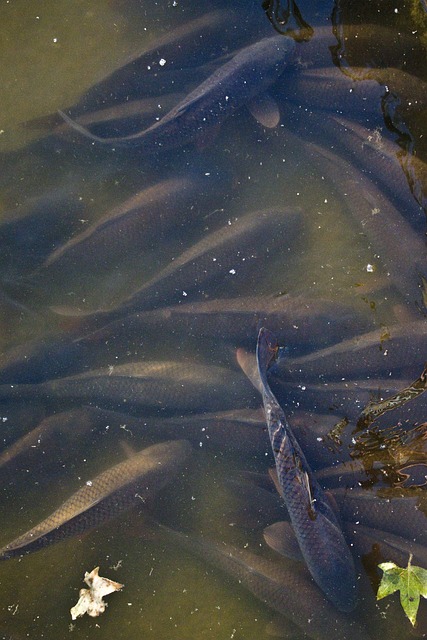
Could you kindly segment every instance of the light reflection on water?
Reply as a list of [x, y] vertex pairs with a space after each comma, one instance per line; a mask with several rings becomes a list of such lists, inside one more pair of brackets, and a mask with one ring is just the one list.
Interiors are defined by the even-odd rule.
[[[51, 241], [55, 247], [143, 188], [167, 177], [189, 173], [200, 175], [199, 217], [155, 241], [143, 255], [108, 256], [112, 263], [82, 274], [79, 263], [40, 282], [29, 275], [44, 259], [27, 269], [28, 252], [22, 251], [20, 260], [1, 262], [6, 295], [0, 310], [2, 352], [27, 340], [47, 336], [53, 331], [74, 332], [78, 322], [45, 312], [50, 305], [86, 305], [91, 308], [114, 305], [207, 232], [246, 212], [273, 206], [302, 207], [302, 226], [290, 252], [277, 252], [256, 275], [232, 288], [218, 287], [208, 293], [212, 298], [287, 293], [330, 299], [332, 304], [347, 303], [353, 315], [361, 314], [361, 332], [409, 318], [400, 294], [388, 285], [387, 274], [369, 241], [343, 205], [343, 196], [312, 161], [304, 143], [294, 136], [298, 125], [308, 141], [321, 139], [307, 92], [294, 107], [295, 121], [284, 118], [276, 129], [264, 129], [243, 109], [224, 123], [214, 139], [148, 158], [138, 152], [97, 146], [75, 134], [38, 141], [39, 132], [21, 124], [72, 104], [94, 83], [161, 36], [209, 11], [224, 9], [225, 3], [160, 2], [148, 8], [146, 3], [100, 1], [44, 4], [38, 8], [17, 2], [6, 6], [2, 20], [3, 85], [1, 150], [4, 168], [0, 180], [2, 218], [43, 194], [55, 191], [63, 198], [63, 208], [76, 207], [71, 226]], [[125, 639], [144, 635], [161, 638], [264, 638], [274, 614], [228, 577], [153, 535], [144, 524], [142, 510], [134, 510], [79, 539], [74, 538], [22, 558], [0, 564], [1, 622], [11, 637], [88, 638], [99, 631]], [[38, 461], [24, 461], [1, 477], [2, 544], [36, 523], [88, 479], [124, 458], [118, 442], [124, 441], [138, 449], [165, 437], [119, 425], [70, 440], [70, 444], [48, 443]], [[262, 529], [235, 525], [240, 513], [235, 494], [225, 480], [241, 471], [264, 473], [273, 462], [266, 433], [261, 448], [236, 451], [227, 444], [198, 446], [188, 469], [157, 498], [153, 513], [166, 523], [274, 557], [263, 542]], [[97, 367], [142, 359], [184, 359], [232, 367], [239, 376], [233, 353], [239, 342], [205, 338], [193, 331], [150, 328], [126, 348], [121, 337], [113, 347], [95, 344]], [[214, 42], [203, 65], [237, 47], [273, 33], [259, 3], [235, 3], [221, 43]], [[122, 593], [111, 596], [108, 609], [99, 620], [78, 619], [71, 630], [69, 610], [76, 602], [85, 572], [100, 564], [102, 574], [126, 584]], [[53, 408], [40, 403], [2, 406], [5, 445], [29, 431]], [[329, 29], [331, 8], [327, 3], [307, 3], [299, 7], [308, 23]], [[361, 121], [372, 131], [394, 140], [386, 130], [379, 107], [374, 114], [345, 112], [341, 115]], [[410, 637], [395, 599], [386, 612], [397, 638]], [[290, 76], [271, 89], [287, 114], [286, 95], [296, 77]], [[320, 348], [330, 342], [312, 339], [308, 345], [288, 345], [291, 356]], [[184, 94], [197, 84], [193, 72], [175, 73]], [[341, 416], [326, 397], [316, 406], [317, 412]], [[409, 376], [416, 380], [425, 357], [421, 347]], [[425, 224], [421, 210], [414, 226], [421, 235]], [[27, 242], [37, 248], [37, 221]], [[372, 638], [384, 632], [378, 619]], [[336, 42], [331, 34], [324, 46], [324, 51]], [[408, 189], [408, 218], [414, 209]], [[197, 68], [197, 55], [190, 58], [189, 66]], [[160, 71], [147, 90], [154, 90]], [[252, 407], [259, 405], [254, 391]], [[56, 403], [55, 411], [69, 407]], [[366, 63], [355, 56], [354, 65]], [[374, 273], [366, 267], [374, 261]], [[344, 447], [341, 458], [349, 457]]]

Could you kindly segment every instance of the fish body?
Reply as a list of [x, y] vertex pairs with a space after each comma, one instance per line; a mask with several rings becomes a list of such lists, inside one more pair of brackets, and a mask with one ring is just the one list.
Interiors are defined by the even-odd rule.
[[0, 355], [0, 383], [33, 383], [80, 372], [82, 361], [88, 367], [96, 366], [101, 352], [110, 359], [141, 346], [141, 335], [153, 329], [180, 335], [215, 338], [238, 347], [253, 342], [253, 336], [260, 326], [269, 325], [280, 340], [286, 334], [297, 349], [305, 348], [311, 340], [326, 346], [345, 336], [349, 337], [370, 327], [364, 318], [349, 307], [326, 299], [314, 300], [304, 296], [254, 296], [246, 297], [211, 299], [200, 302], [181, 304], [133, 313], [118, 320], [114, 320], [95, 330], [86, 332], [63, 333], [27, 342], [11, 349]]
[[331, 153], [329, 149], [312, 143], [306, 143], [307, 148], [310, 152], [312, 161], [317, 165], [322, 174], [327, 176], [337, 190], [346, 193], [345, 202], [350, 215], [366, 236], [385, 268], [391, 284], [398, 290], [409, 307], [415, 311], [419, 308], [424, 309], [422, 278], [426, 277], [427, 252], [424, 239], [416, 232], [393, 204], [364, 173], [342, 158]]
[[421, 368], [426, 360], [425, 347], [427, 335], [427, 322], [424, 318], [410, 323], [390, 325], [386, 331], [377, 329], [348, 339], [331, 346], [297, 358], [289, 358], [279, 364], [280, 372], [288, 378], [293, 378], [297, 375], [305, 380], [317, 380], [339, 378], [351, 378], [359, 375], [364, 376], [375, 374], [386, 376], [406, 368], [414, 369], [418, 362]]
[[[246, 279], [251, 276], [255, 269], [275, 254], [275, 249], [280, 247], [283, 253], [291, 246], [294, 238], [300, 228], [302, 213], [300, 209], [283, 207], [251, 212], [239, 218], [231, 220], [225, 225], [207, 234], [188, 249], [174, 259], [130, 296], [117, 306], [108, 310], [89, 311], [78, 308], [53, 308], [63, 315], [87, 316], [97, 324], [111, 322], [128, 314], [140, 310], [150, 309], [162, 302], [170, 304], [213, 296], [217, 285], [234, 290], [245, 283]], [[261, 233], [263, 241], [259, 241]]]
[[279, 337], [287, 335], [292, 344], [302, 348], [312, 341], [317, 344], [332, 341], [334, 336], [353, 335], [356, 329], [367, 322], [349, 306], [325, 299], [313, 299], [308, 296], [256, 296], [249, 297], [241, 296], [234, 298], [217, 298], [204, 301], [164, 307], [135, 315], [135, 325], [140, 321], [141, 326], [165, 324], [173, 327], [175, 331], [179, 329], [190, 331], [196, 335], [218, 338], [241, 345], [253, 341], [253, 335], [261, 326], [268, 325]]
[[161, 526], [161, 530], [173, 541], [183, 548], [230, 575], [266, 605], [292, 621], [310, 638], [314, 640], [358, 640], [369, 637], [361, 624], [339, 613], [314, 585], [306, 569], [295, 564], [286, 564], [279, 561], [272, 562], [262, 557], [224, 543], [219, 544], [193, 535], [189, 535]]
[[137, 504], [137, 500], [145, 500], [159, 490], [175, 475], [180, 471], [191, 452], [191, 446], [185, 439], [154, 445], [136, 453], [128, 459], [113, 466], [86, 483], [57, 509], [37, 525], [0, 549], [0, 559], [7, 559], [42, 548], [54, 542], [74, 535], [78, 535], [112, 518], [121, 512]]
[[[176, 73], [175, 81], [169, 88], [176, 90], [176, 85], [182, 73], [188, 69], [193, 75], [197, 73], [198, 67], [218, 58], [224, 51], [224, 34], [230, 23], [230, 18], [241, 25], [240, 16], [235, 14], [228, 9], [221, 11], [212, 11], [190, 20], [171, 30], [165, 30], [164, 34], [150, 41], [149, 45], [131, 55], [123, 64], [91, 87], [71, 110], [73, 114], [92, 111], [122, 102], [124, 103], [135, 97], [151, 95], [152, 91], [146, 91], [152, 84], [156, 87], [154, 95], [158, 95], [159, 89], [165, 91], [169, 86], [164, 77], [170, 75], [170, 68]], [[241, 46], [248, 37], [244, 29], [234, 28], [232, 32], [234, 38], [230, 45]], [[165, 65], [160, 63], [165, 59]]]
[[271, 390], [267, 380], [267, 369], [277, 350], [277, 342], [273, 334], [265, 329], [260, 329], [257, 346], [257, 362], [267, 423], [281, 489], [298, 542], [308, 568], [315, 581], [329, 600], [341, 611], [352, 611], [357, 603], [356, 573], [352, 556], [346, 543], [337, 518], [325, 494], [315, 478], [296, 439], [287, 422], [284, 413]]
[[144, 361], [94, 370], [77, 375], [44, 382], [39, 384], [5, 385], [0, 386], [0, 398], [24, 400], [38, 398], [48, 402], [63, 401], [94, 403], [106, 408], [119, 408], [130, 410], [135, 407], [168, 412], [180, 411], [193, 412], [200, 410], [233, 408], [243, 398], [249, 400], [247, 393], [252, 391], [245, 380], [226, 368], [189, 362], [169, 361]]
[[410, 540], [421, 545], [427, 546], [427, 523], [425, 498], [422, 493], [416, 494], [410, 490], [405, 491], [398, 489], [387, 496], [387, 490], [382, 491], [384, 495], [379, 495], [375, 492], [357, 488], [350, 489], [338, 489], [334, 491], [334, 497], [339, 507], [342, 518], [350, 522], [364, 526], [383, 530]]
[[78, 264], [81, 270], [85, 266], [98, 269], [108, 264], [111, 270], [124, 253], [127, 257], [130, 252], [138, 252], [148, 248], [149, 244], [167, 229], [183, 224], [186, 214], [193, 209], [195, 196], [201, 186], [201, 182], [188, 178], [174, 178], [164, 180], [134, 195], [123, 203], [109, 211], [83, 232], [75, 235], [67, 242], [51, 253], [44, 265], [50, 271], [64, 266], [71, 267]]
[[87, 137], [100, 143], [126, 146], [141, 145], [146, 150], [163, 149], [184, 145], [206, 134], [208, 130], [219, 125], [240, 108], [268, 89], [284, 71], [288, 60], [295, 47], [294, 41], [288, 37], [274, 36], [269, 38], [265, 38], [241, 50], [190, 93], [159, 121], [141, 132], [124, 137], [102, 138], [91, 133], [63, 114], [64, 119], [74, 128]]

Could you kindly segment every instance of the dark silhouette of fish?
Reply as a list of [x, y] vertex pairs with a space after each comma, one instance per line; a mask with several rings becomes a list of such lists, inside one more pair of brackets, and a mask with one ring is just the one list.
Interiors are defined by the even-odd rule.
[[233, 58], [218, 69], [172, 109], [167, 115], [147, 129], [129, 136], [104, 138], [95, 135], [69, 118], [65, 113], [60, 112], [63, 118], [75, 129], [90, 139], [103, 144], [132, 146], [141, 145], [145, 150], [166, 149], [183, 145], [205, 136], [208, 131], [219, 125], [244, 105], [248, 105], [267, 90], [280, 76], [286, 70], [286, 64], [296, 45], [291, 38], [279, 36], [265, 38], [239, 51]]
[[339, 521], [332, 508], [326, 495], [315, 478], [297, 441], [286, 420], [284, 413], [271, 390], [267, 380], [267, 370], [279, 349], [275, 336], [266, 329], [260, 329], [257, 346], [257, 362], [267, 423], [281, 489], [298, 542], [308, 568], [315, 581], [329, 599], [340, 611], [352, 611], [357, 603], [356, 573], [352, 556], [344, 538]]
[[[122, 317], [129, 313], [158, 306], [159, 301], [166, 303], [178, 303], [212, 296], [216, 285], [233, 290], [238, 289], [252, 273], [269, 259], [279, 247], [283, 253], [290, 247], [297, 232], [300, 228], [303, 213], [297, 208], [272, 208], [259, 211], [253, 211], [237, 218], [230, 219], [227, 224], [213, 231], [208, 232], [198, 241], [172, 260], [162, 269], [125, 300], [114, 308], [107, 310], [90, 311], [86, 309], [54, 306], [53, 310], [62, 315], [86, 316], [98, 326]], [[263, 243], [258, 241], [262, 233]]]
[[350, 522], [385, 531], [401, 536], [421, 545], [427, 545], [427, 524], [425, 490], [414, 490], [408, 489], [385, 489], [379, 491], [354, 488], [350, 490], [338, 489], [334, 491], [334, 498], [339, 506], [342, 518]]
[[370, 637], [362, 624], [338, 612], [314, 585], [305, 567], [278, 559], [273, 562], [267, 559], [225, 543], [218, 543], [196, 536], [182, 533], [157, 524], [154, 529], [165, 535], [169, 541], [176, 544], [232, 576], [255, 596], [269, 607], [292, 621], [312, 640], [358, 640]]
[[172, 412], [181, 411], [188, 412], [232, 408], [241, 401], [250, 402], [251, 396], [251, 389], [245, 378], [226, 368], [217, 366], [184, 361], [141, 361], [89, 371], [81, 374], [35, 384], [0, 385], [0, 398], [22, 400], [39, 398], [46, 402], [61, 402], [62, 410], [67, 399], [70, 403], [78, 402], [94, 403], [106, 408], [119, 408], [129, 410], [143, 407], [147, 410], [159, 410], [163, 412]]
[[182, 469], [192, 450], [191, 446], [186, 440], [177, 440], [154, 445], [136, 453], [126, 460], [115, 465], [87, 482], [57, 509], [37, 525], [0, 549], [0, 559], [4, 560], [40, 549], [57, 541], [74, 535], [78, 535], [110, 519], [153, 495], [158, 491]]
[[410, 323], [389, 325], [386, 329], [377, 329], [348, 339], [331, 346], [297, 358], [289, 358], [279, 364], [280, 371], [284, 376], [292, 378], [297, 375], [304, 380], [317, 380], [327, 378], [352, 378], [356, 376], [379, 375], [386, 376], [409, 368], [411, 372], [418, 363], [421, 369], [426, 359], [425, 347], [427, 334], [427, 321], [423, 318]]
[[427, 253], [424, 239], [418, 235], [398, 210], [367, 176], [341, 157], [336, 156], [327, 149], [316, 144], [306, 143], [307, 150], [311, 153], [311, 159], [318, 167], [322, 174], [327, 176], [335, 187], [346, 194], [345, 202], [350, 215], [363, 231], [386, 270], [392, 284], [401, 294], [408, 307], [415, 311], [419, 308], [424, 309], [423, 290], [423, 280], [426, 276], [426, 261]]
[[106, 265], [112, 270], [122, 254], [128, 256], [147, 249], [150, 243], [158, 240], [162, 233], [188, 221], [189, 212], [194, 207], [195, 195], [202, 187], [202, 181], [191, 178], [183, 177], [164, 180], [139, 192], [104, 214], [100, 219], [51, 253], [43, 266], [50, 271], [63, 269], [78, 264], [80, 269], [86, 268], [97, 269]]

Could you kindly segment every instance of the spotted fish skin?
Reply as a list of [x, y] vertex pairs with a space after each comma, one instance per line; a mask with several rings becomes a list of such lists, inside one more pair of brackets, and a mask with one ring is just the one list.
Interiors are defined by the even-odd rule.
[[274, 334], [263, 328], [259, 332], [257, 347], [257, 365], [262, 387], [263, 403], [279, 481], [282, 492], [297, 539], [306, 564], [315, 581], [327, 597], [339, 610], [347, 612], [353, 610], [357, 603], [356, 573], [352, 556], [346, 543], [338, 520], [330, 505], [326, 495], [316, 480], [278, 402], [270, 389], [267, 379], [267, 369], [279, 349]]
[[0, 549], [0, 561], [35, 551], [63, 539], [80, 534], [109, 520], [124, 511], [152, 496], [182, 469], [192, 450], [190, 443], [184, 439], [156, 444], [136, 453], [129, 458], [113, 466], [86, 483], [57, 509], [33, 528]]

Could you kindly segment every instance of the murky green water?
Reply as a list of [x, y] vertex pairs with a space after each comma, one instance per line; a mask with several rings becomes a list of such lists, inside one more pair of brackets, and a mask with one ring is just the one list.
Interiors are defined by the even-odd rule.
[[[0, 176], [1, 247], [0, 336], [2, 384], [16, 384], [19, 380], [3, 376], [9, 349], [35, 341], [48, 346], [53, 337], [76, 342], [94, 328], [64, 309], [88, 311], [115, 307], [199, 240], [253, 211], [285, 207], [302, 210], [297, 232], [277, 246], [271, 228], [260, 229], [255, 269], [247, 273], [232, 265], [223, 278], [189, 283], [155, 297], [140, 328], [123, 324], [61, 355], [47, 355], [42, 370], [31, 363], [29, 346], [22, 347], [20, 373], [33, 382], [136, 361], [178, 360], [191, 370], [193, 364], [224, 366], [241, 385], [219, 392], [214, 384], [206, 393], [205, 412], [233, 408], [257, 411], [261, 399], [245, 380], [236, 361], [236, 348], [255, 350], [257, 332], [267, 312], [262, 302], [250, 321], [230, 314], [224, 320], [195, 310], [185, 322], [165, 315], [149, 320], [149, 312], [221, 299], [272, 296], [277, 301], [300, 297], [309, 311], [290, 311], [279, 331], [291, 359], [371, 331], [378, 332], [370, 351], [325, 357], [322, 373], [298, 374], [298, 360], [291, 375], [278, 374], [277, 393], [310, 446], [306, 454], [313, 469], [348, 460], [356, 450], [350, 434], [359, 412], [373, 395], [360, 392], [360, 381], [374, 380], [370, 390], [387, 396], [419, 377], [426, 359], [425, 310], [416, 280], [425, 272], [415, 260], [425, 236], [426, 122], [426, 53], [421, 44], [426, 28], [416, 4], [305, 1], [298, 6], [305, 21], [315, 28], [312, 43], [297, 43], [296, 60], [268, 90], [281, 115], [279, 125], [269, 128], [258, 123], [245, 106], [192, 143], [155, 153], [96, 143], [46, 116], [73, 106], [96, 83], [156, 43], [200, 18], [190, 38], [177, 38], [176, 50], [154, 49], [137, 92], [119, 82], [115, 90], [126, 94], [123, 102], [150, 97], [159, 103], [142, 122], [146, 126], [166, 113], [170, 93], [185, 96], [240, 48], [276, 33], [258, 0], [249, 2], [131, 2], [111, 0], [56, 2], [3, 2], [1, 23]], [[125, 458], [122, 442], [137, 449], [168, 439], [190, 438], [195, 453], [182, 472], [147, 506], [143, 504], [90, 532], [0, 565], [0, 636], [6, 638], [88, 638], [100, 634], [125, 640], [146, 636], [166, 640], [194, 638], [269, 638], [277, 614], [229, 576], [182, 549], [172, 539], [154, 534], [144, 519], [147, 510], [164, 524], [257, 553], [277, 563], [288, 563], [266, 547], [262, 533], [278, 514], [255, 486], [274, 464], [267, 432], [260, 425], [205, 423], [191, 421], [197, 405], [176, 409], [168, 398], [158, 410], [124, 400], [115, 407], [123, 416], [103, 416], [84, 432], [72, 423], [50, 439], [41, 434], [24, 455], [1, 470], [1, 547], [37, 523], [91, 478]], [[183, 206], [175, 193], [142, 233], [143, 250], [133, 229], [112, 245], [97, 246], [47, 268], [46, 261], [53, 252], [142, 190], [175, 177], [191, 181], [191, 192]], [[1, 443], [4, 450], [50, 415], [86, 404], [46, 395], [28, 400], [0, 400]], [[354, 617], [364, 621], [374, 638], [413, 637], [395, 596], [377, 610], [365, 570], [360, 566], [362, 601]], [[76, 603], [85, 572], [99, 565], [101, 574], [125, 584], [123, 591], [107, 597], [109, 605], [102, 617], [71, 620], [69, 609]], [[382, 417], [383, 429], [402, 422], [407, 430], [426, 421], [423, 395], [406, 408]], [[345, 415], [350, 421], [342, 445], [332, 452], [324, 434]], [[395, 468], [424, 461], [423, 438], [415, 454], [390, 456]], [[282, 617], [276, 623], [285, 638], [304, 637]], [[121, 104], [107, 93], [98, 98], [98, 108]], [[425, 602], [421, 603], [418, 635], [426, 635]], [[376, 473], [374, 490], [387, 489], [391, 480]], [[106, 132], [110, 137], [130, 133], [116, 124]], [[421, 513], [425, 513], [424, 487], [416, 490]], [[339, 487], [357, 486], [358, 479], [343, 477]], [[38, 212], [18, 226], [10, 224], [29, 212]], [[389, 228], [395, 228], [400, 242], [387, 241]], [[384, 160], [388, 147], [402, 165]], [[371, 218], [381, 216], [380, 231], [372, 231]], [[404, 337], [414, 322], [419, 323], [412, 339]], [[369, 67], [383, 74], [363, 80]], [[87, 98], [79, 113], [94, 111]], [[320, 435], [310, 430], [314, 422], [321, 425]]]

